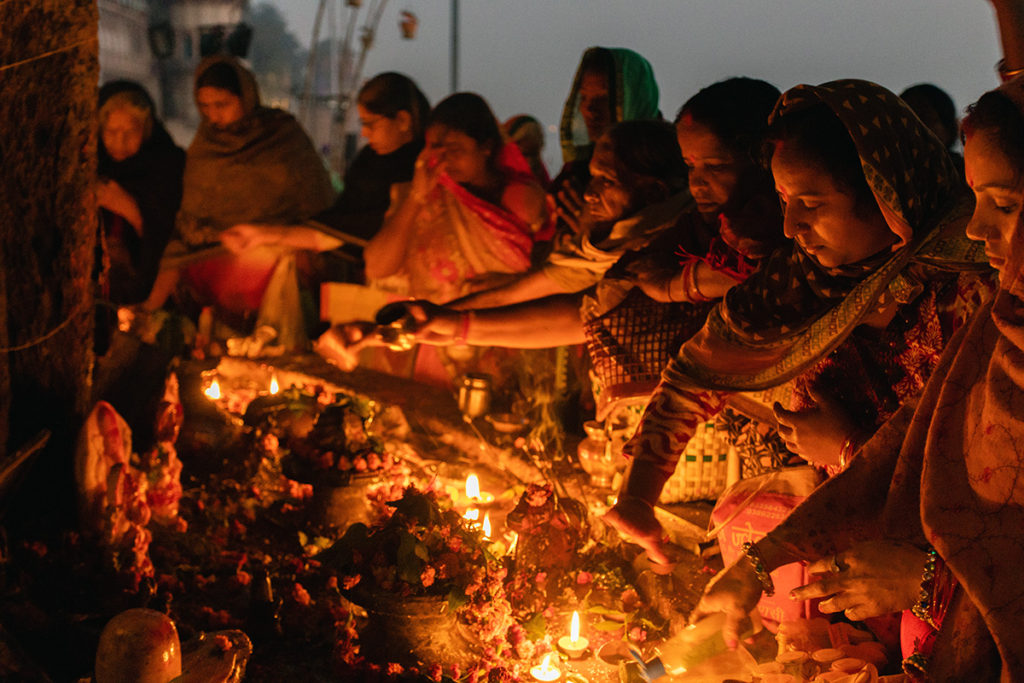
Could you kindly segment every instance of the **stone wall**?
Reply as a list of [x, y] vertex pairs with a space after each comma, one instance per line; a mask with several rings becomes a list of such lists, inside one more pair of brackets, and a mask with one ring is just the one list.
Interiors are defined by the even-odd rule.
[[[42, 474], [56, 482], [70, 483], [73, 437], [89, 404], [93, 329], [93, 294], [91, 286], [97, 223], [94, 190], [96, 174], [96, 103], [98, 76], [97, 10], [94, 0], [1, 0], [0, 5], [0, 269], [0, 421], [0, 464], [43, 428], [53, 432], [49, 447], [33, 462], [32, 477]], [[54, 497], [71, 493], [62, 486], [51, 489]]]

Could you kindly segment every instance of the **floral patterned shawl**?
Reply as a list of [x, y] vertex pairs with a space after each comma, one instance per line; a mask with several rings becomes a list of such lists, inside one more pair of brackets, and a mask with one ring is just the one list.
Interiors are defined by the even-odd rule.
[[[543, 225], [529, 225], [503, 207], [476, 196], [447, 176], [442, 175], [430, 201], [418, 214], [416, 231], [412, 238], [400, 278], [409, 295], [440, 303], [456, 298], [487, 284], [484, 278], [497, 273], [515, 273], [524, 271], [530, 266], [530, 256], [535, 234], [545, 228], [549, 221], [546, 217]], [[504, 145], [497, 162], [507, 184], [516, 183], [537, 184], [525, 160], [513, 142]], [[392, 193], [401, 191], [396, 185]]]
[[858, 80], [839, 80], [819, 86], [800, 85], [786, 92], [777, 104], [773, 118], [821, 102], [836, 114], [852, 136], [866, 177], [891, 230], [899, 238], [892, 253], [878, 254], [861, 262], [834, 269], [823, 269], [795, 244], [770, 256], [759, 272], [729, 292], [722, 304], [713, 310], [704, 329], [684, 346], [678, 358], [666, 370], [665, 379], [713, 389], [752, 391], [780, 385], [806, 370], [841, 344], [855, 327], [878, 308], [880, 302], [893, 298], [902, 303], [912, 301], [921, 291], [921, 283], [910, 274], [909, 264], [923, 264], [956, 270], [985, 268], [983, 247], [966, 239], [963, 232], [972, 204], [944, 147], [897, 96], [876, 84]]

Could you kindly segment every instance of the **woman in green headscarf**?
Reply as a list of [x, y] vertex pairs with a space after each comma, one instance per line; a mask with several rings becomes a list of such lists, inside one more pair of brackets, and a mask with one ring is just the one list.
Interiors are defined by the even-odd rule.
[[661, 118], [659, 107], [659, 91], [650, 62], [637, 53], [625, 48], [590, 47], [584, 52], [564, 106], [559, 130], [564, 165], [548, 189], [555, 196], [563, 228], [580, 229], [579, 220], [582, 210], [582, 194], [590, 179], [588, 166], [596, 141], [615, 124], [623, 121]]

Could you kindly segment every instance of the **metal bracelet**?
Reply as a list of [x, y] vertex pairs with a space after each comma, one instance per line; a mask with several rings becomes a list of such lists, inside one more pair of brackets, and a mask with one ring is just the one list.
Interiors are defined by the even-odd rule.
[[938, 629], [932, 614], [932, 597], [938, 552], [933, 548], [929, 548], [922, 575], [918, 599], [911, 609], [913, 614], [933, 628]]
[[772, 596], [775, 592], [774, 582], [758, 549], [752, 542], [745, 542], [742, 546], [742, 551], [752, 566], [766, 596]]

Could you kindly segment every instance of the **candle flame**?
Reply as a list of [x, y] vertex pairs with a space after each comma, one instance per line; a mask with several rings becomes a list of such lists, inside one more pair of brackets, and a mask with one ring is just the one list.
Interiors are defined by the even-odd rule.
[[269, 392], [272, 396], [279, 392], [279, 385], [276, 374], [272, 374], [270, 381], [269, 388]]
[[475, 521], [479, 519], [479, 510], [475, 508], [469, 508], [464, 515], [464, 519], [471, 521]]
[[549, 651], [544, 657], [540, 664], [531, 669], [531, 673], [534, 679], [540, 681], [554, 681], [558, 679], [561, 673], [559, 669], [550, 664], [551, 653]]
[[489, 515], [485, 515], [482, 526], [483, 534], [484, 538], [488, 540], [491, 538], [491, 525], [489, 519]]
[[220, 399], [222, 395], [220, 387], [218, 380], [214, 378], [209, 386], [204, 390], [204, 394], [211, 400], [216, 400]]
[[574, 610], [572, 618], [570, 633], [570, 638], [571, 642], [575, 644], [579, 639], [580, 621], [578, 612]]
[[548, 652], [541, 661], [540, 670], [542, 674], [546, 674], [551, 675], [558, 671], [557, 669], [551, 666], [551, 652]]
[[513, 553], [516, 547], [518, 540], [518, 535], [516, 532], [512, 532], [511, 542], [508, 549], [509, 554]]
[[480, 499], [480, 490], [478, 477], [474, 474], [471, 474], [467, 477], [465, 489], [467, 498], [474, 499]]

